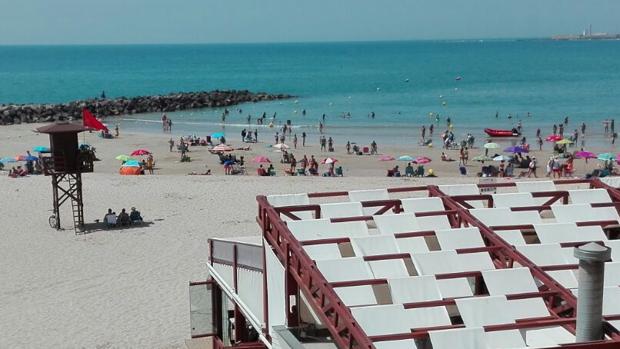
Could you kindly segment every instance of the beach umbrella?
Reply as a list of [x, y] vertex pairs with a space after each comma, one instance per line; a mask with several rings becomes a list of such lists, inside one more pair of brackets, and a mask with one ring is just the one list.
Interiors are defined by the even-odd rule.
[[15, 157], [15, 160], [20, 161], [35, 161], [39, 159], [35, 156], [29, 155], [19, 155]]
[[139, 167], [123, 166], [122, 166], [119, 171], [120, 175], [142, 175], [141, 170]]
[[579, 151], [575, 152], [575, 158], [581, 159], [582, 158], [584, 159], [597, 158], [597, 155], [591, 152], [587, 151]]
[[138, 150], [134, 150], [131, 154], [131, 156], [138, 156], [149, 155], [152, 153], [149, 150], [145, 149], [136, 149]]
[[39, 153], [48, 153], [50, 152], [50, 148], [45, 146], [37, 146], [33, 148], [33, 151]]
[[217, 139], [219, 139], [225, 136], [226, 135], [222, 132], [218, 132], [211, 134], [211, 137]]
[[480, 162], [488, 161], [492, 161], [493, 159], [485, 155], [479, 155], [473, 158], [472, 159], [472, 160]]
[[408, 155], [403, 155], [398, 158], [398, 161], [413, 161], [414, 159], [414, 158]]
[[124, 161], [125, 162], [131, 160], [136, 160], [125, 154], [122, 154], [115, 157], [116, 160]]
[[232, 147], [225, 144], [221, 144], [216, 146], [212, 149], [212, 151], [219, 152], [227, 152], [235, 150]]
[[132, 159], [125, 162], [122, 166], [123, 167], [140, 167], [140, 163], [136, 160], [134, 160]]
[[223, 165], [226, 166], [233, 165], [234, 163], [234, 161], [232, 160], [228, 160], [224, 161]]
[[610, 153], [602, 153], [597, 156], [598, 161], [599, 160], [605, 161], [610, 160], [615, 160], [616, 158], [616, 156], [614, 154]]
[[333, 158], [329, 157], [321, 161], [322, 164], [331, 164], [336, 162], [339, 161]]
[[504, 152], [513, 153], [528, 153], [529, 151], [529, 150], [523, 147], [519, 146], [512, 146], [505, 149], [504, 148]]
[[0, 158], [0, 162], [5, 163], [13, 163], [17, 161], [15, 158], [11, 157], [5, 157], [1, 159]]
[[265, 156], [258, 156], [251, 160], [255, 163], [270, 163], [271, 161]]
[[562, 139], [558, 141], [557, 140], [556, 144], [564, 145], [567, 144], [571, 144], [574, 142], [568, 139]]
[[422, 157], [417, 157], [415, 161], [419, 164], [423, 164], [430, 163], [432, 161], [431, 159], [427, 157], [421, 156]]
[[392, 156], [388, 155], [382, 155], [379, 159], [379, 161], [392, 161], [396, 159]]
[[280, 143], [273, 146], [273, 148], [275, 148], [279, 150], [285, 149], [289, 149], [290, 147], [287, 145], [283, 143]]
[[509, 161], [513, 158], [508, 156], [502, 155], [500, 155], [495, 157], [494, 156], [493, 161]]
[[485, 144], [484, 143], [484, 148], [487, 149], [496, 149], [500, 147], [497, 143], [490, 142]]
[[562, 136], [554, 134], [550, 135], [548, 135], [545, 139], [546, 141], [551, 142], [556, 142], [562, 140], [563, 138]]

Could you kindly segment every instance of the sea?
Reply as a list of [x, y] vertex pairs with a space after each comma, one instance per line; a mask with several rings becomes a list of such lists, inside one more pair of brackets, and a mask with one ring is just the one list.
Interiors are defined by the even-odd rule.
[[[324, 121], [325, 135], [333, 137], [336, 144], [348, 141], [366, 144], [374, 140], [381, 144], [416, 144], [420, 137], [420, 128], [434, 123], [435, 135], [445, 131], [449, 117], [457, 139], [471, 133], [479, 139], [484, 137], [483, 128], [511, 129], [520, 121], [526, 137], [533, 137], [538, 127], [545, 135], [551, 133], [553, 124], [559, 124], [568, 116], [567, 134], [585, 121], [589, 134], [602, 133], [604, 120], [616, 118], [620, 121], [620, 41], [487, 40], [421, 41], [322, 43], [181, 45], [65, 46], [0, 46], [0, 103], [58, 103], [97, 97], [104, 91], [108, 98], [163, 94], [181, 91], [240, 89], [295, 95], [291, 99], [272, 102], [250, 103], [228, 107], [229, 114], [222, 123], [223, 108], [188, 110], [167, 114], [173, 121], [173, 136], [194, 134], [202, 137], [215, 132], [222, 132], [234, 140], [243, 129], [258, 129], [259, 140], [271, 140], [282, 124], [290, 123], [299, 137], [305, 131], [310, 137], [317, 136], [319, 123]], [[108, 117], [107, 124], [119, 124], [120, 130], [161, 133], [160, 113]], [[257, 125], [256, 121], [264, 113], [268, 116], [264, 125]]]

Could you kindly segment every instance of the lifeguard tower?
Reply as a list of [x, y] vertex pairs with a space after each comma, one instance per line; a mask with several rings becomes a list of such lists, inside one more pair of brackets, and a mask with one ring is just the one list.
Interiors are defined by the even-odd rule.
[[59, 122], [38, 128], [37, 132], [49, 134], [51, 151], [49, 156], [41, 157], [44, 174], [52, 177], [53, 201], [54, 214], [50, 218], [50, 225], [56, 229], [61, 229], [60, 216], [60, 208], [68, 199], [71, 203], [74, 227], [76, 233], [84, 227], [84, 218], [82, 188], [82, 173], [93, 172], [93, 157], [91, 152], [79, 148], [78, 143], [78, 133], [89, 130], [81, 125], [65, 122]]

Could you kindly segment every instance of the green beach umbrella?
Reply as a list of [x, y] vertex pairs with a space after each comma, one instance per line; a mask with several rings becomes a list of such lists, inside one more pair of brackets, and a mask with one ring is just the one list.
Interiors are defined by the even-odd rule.
[[566, 138], [556, 142], [556, 144], [564, 145], [567, 144], [571, 144], [574, 142]]
[[499, 144], [490, 142], [485, 144], [484, 143], [484, 148], [487, 149], [496, 149], [500, 147]]
[[123, 154], [122, 154], [120, 155], [119, 155], [115, 158], [116, 160], [125, 161], [125, 162], [131, 160], [136, 160], [127, 155]]
[[493, 159], [487, 156], [483, 155], [479, 155], [473, 158], [472, 159], [472, 160], [480, 162], [488, 161], [492, 161]]

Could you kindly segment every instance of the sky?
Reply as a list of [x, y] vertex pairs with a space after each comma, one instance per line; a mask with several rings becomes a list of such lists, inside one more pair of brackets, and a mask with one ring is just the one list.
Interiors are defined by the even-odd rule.
[[403, 40], [522, 38], [539, 38], [559, 34], [580, 33], [588, 24], [592, 24], [595, 32], [620, 33], [620, 1], [615, 0], [326, 0], [75, 0], [0, 0], [0, 45], [47, 44], [146, 44], [169, 43], [234, 43]]

